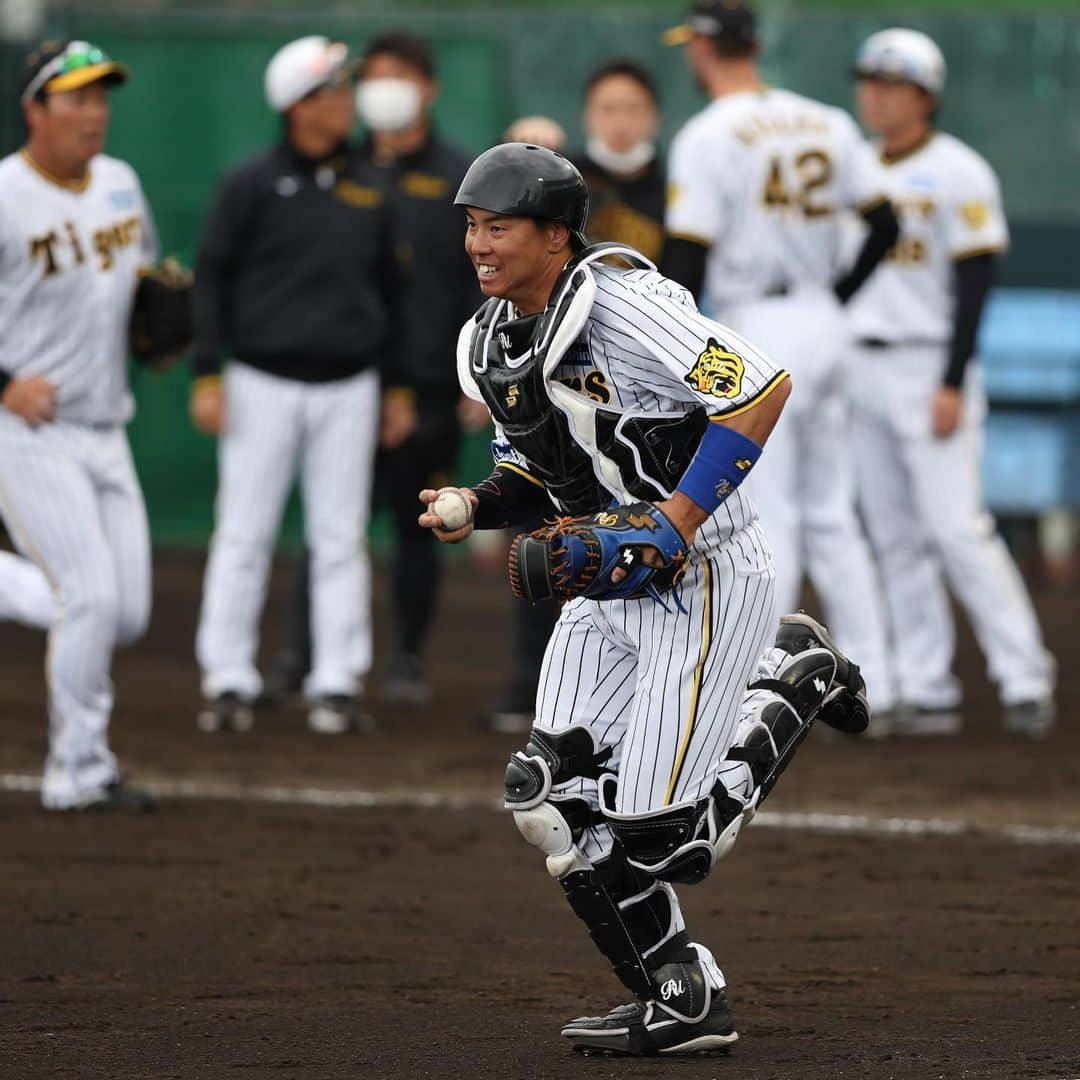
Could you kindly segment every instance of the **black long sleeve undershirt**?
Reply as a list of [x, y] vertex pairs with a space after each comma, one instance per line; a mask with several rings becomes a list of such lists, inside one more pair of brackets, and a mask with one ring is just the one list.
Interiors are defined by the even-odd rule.
[[997, 256], [992, 253], [985, 253], [954, 261], [955, 300], [953, 320], [953, 334], [950, 346], [948, 363], [943, 379], [943, 385], [956, 389], [961, 387], [967, 365], [974, 353], [979, 323], [996, 270]]
[[553, 513], [554, 508], [544, 488], [538, 481], [515, 468], [500, 464], [488, 478], [471, 488], [479, 501], [473, 517], [474, 527], [478, 529], [499, 529], [519, 525], [530, 524]]
[[688, 289], [696, 300], [700, 300], [704, 284], [708, 246], [683, 237], [666, 236], [660, 261], [660, 270], [662, 274]]
[[895, 243], [899, 236], [900, 228], [896, 214], [891, 202], [885, 200], [863, 211], [862, 216], [869, 229], [859, 253], [850, 269], [834, 285], [834, 292], [841, 303], [845, 304], [865, 282]]

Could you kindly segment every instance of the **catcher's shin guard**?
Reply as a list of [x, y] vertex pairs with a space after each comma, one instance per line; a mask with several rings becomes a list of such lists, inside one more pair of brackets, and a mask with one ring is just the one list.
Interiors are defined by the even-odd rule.
[[814, 647], [793, 655], [782, 663], [774, 678], [758, 680], [750, 684], [749, 691], [762, 690], [775, 694], [776, 698], [765, 701], [741, 724], [738, 741], [727, 753], [726, 760], [747, 763], [754, 781], [752, 805], [755, 809], [768, 795], [805, 737], [832, 689], [837, 671], [837, 658], [829, 649]]

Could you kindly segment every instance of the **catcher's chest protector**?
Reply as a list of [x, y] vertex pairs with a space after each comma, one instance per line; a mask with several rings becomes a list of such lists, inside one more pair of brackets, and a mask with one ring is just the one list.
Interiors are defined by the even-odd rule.
[[541, 326], [541, 316], [508, 320], [509, 306], [505, 301], [492, 299], [481, 309], [471, 344], [471, 373], [483, 399], [514, 449], [528, 461], [532, 470], [564, 511], [577, 516], [597, 511], [610, 503], [611, 495], [597, 480], [589, 454], [577, 444], [570, 432], [567, 418], [552, 404], [545, 387], [544, 363], [547, 351], [534, 348], [534, 339]]

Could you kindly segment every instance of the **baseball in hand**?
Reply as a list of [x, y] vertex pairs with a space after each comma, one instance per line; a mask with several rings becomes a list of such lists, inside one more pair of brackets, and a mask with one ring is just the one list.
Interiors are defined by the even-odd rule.
[[471, 520], [473, 507], [470, 499], [461, 489], [453, 487], [447, 487], [439, 490], [436, 498], [430, 509], [442, 520], [444, 527], [447, 531], [452, 531], [462, 528]]

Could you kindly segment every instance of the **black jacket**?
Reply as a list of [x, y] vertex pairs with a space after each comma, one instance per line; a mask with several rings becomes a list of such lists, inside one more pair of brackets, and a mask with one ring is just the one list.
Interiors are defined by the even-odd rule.
[[654, 262], [659, 260], [663, 244], [666, 195], [666, 180], [665, 171], [659, 157], [654, 158], [639, 175], [629, 180], [614, 175], [595, 162], [583, 151], [570, 156], [586, 180], [590, 196], [590, 209], [586, 232], [592, 242], [609, 241], [622, 243], [634, 248]]
[[220, 182], [203, 230], [196, 265], [195, 303], [196, 333], [194, 364], [197, 375], [217, 373], [226, 354], [275, 375], [316, 382], [345, 378], [376, 365], [394, 382], [396, 339], [393, 330], [401, 298], [401, 275], [391, 207], [376, 175], [360, 149], [345, 144], [320, 161], [304, 158], [286, 142], [235, 167]]
[[[473, 268], [464, 251], [465, 217], [463, 208], [454, 206], [452, 201], [472, 159], [434, 134], [414, 153], [394, 160], [393, 164], [375, 167], [394, 203], [395, 217], [408, 253], [405, 270], [403, 338], [398, 381], [415, 389], [420, 403], [433, 399], [456, 400], [460, 392], [456, 373], [455, 350], [458, 333], [483, 300]], [[374, 163], [374, 145], [368, 141], [364, 151]]]

